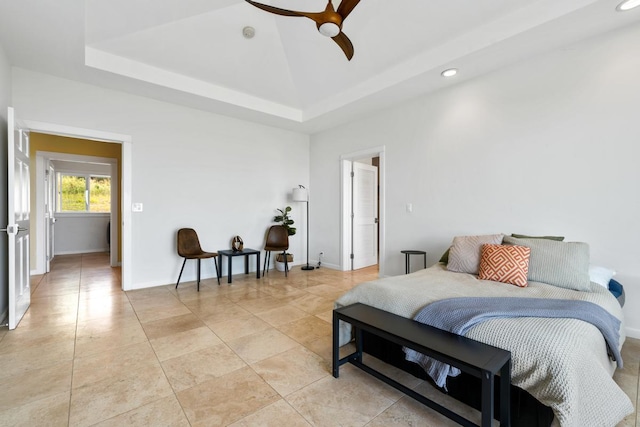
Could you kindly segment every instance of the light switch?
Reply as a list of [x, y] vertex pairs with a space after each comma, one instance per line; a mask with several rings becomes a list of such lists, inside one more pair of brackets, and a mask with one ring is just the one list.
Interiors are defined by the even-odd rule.
[[406, 206], [406, 212], [410, 213], [414, 210], [413, 209], [412, 203], [407, 203]]
[[132, 206], [132, 211], [135, 212], [142, 212], [143, 210], [143, 203], [133, 203]]

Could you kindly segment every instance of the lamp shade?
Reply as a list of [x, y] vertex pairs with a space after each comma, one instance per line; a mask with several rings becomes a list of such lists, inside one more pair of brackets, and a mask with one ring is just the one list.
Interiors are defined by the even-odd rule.
[[300, 188], [294, 188], [292, 193], [292, 197], [293, 201], [300, 202], [307, 202], [308, 200], [307, 190], [302, 187], [298, 187]]

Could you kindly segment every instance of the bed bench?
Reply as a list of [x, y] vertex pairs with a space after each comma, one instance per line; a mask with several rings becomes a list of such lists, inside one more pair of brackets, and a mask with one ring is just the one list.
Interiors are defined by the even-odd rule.
[[[494, 387], [496, 374], [500, 373], [500, 426], [510, 426], [510, 386], [511, 356], [510, 352], [409, 319], [361, 303], [357, 303], [333, 310], [333, 377], [339, 378], [339, 367], [347, 362], [352, 364], [456, 422], [464, 426], [477, 426], [469, 420], [407, 387], [378, 371], [364, 364], [362, 360], [363, 330], [391, 342], [413, 349], [433, 358], [456, 367], [463, 371], [481, 379], [482, 385], [482, 410], [481, 427], [491, 426], [494, 413]], [[351, 324], [355, 335], [356, 351], [342, 358], [339, 357], [339, 321], [343, 321]]]

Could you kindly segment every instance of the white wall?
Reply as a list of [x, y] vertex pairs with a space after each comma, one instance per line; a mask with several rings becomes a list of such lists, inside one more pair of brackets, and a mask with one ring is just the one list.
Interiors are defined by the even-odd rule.
[[[339, 190], [339, 155], [386, 145], [386, 251], [383, 255], [386, 262], [385, 275], [402, 274], [404, 265], [401, 249], [425, 249], [431, 264], [435, 263], [456, 235], [504, 232], [564, 235], [570, 241], [590, 242], [592, 263], [615, 268], [627, 292], [626, 319], [629, 332], [640, 339], [640, 193], [640, 119], [640, 28], [628, 28], [597, 39], [580, 43], [409, 102], [362, 120], [311, 136], [311, 186], [314, 196], [312, 203], [311, 254], [324, 250], [327, 263], [339, 263], [340, 221]], [[405, 203], [413, 203], [413, 213], [406, 213]]]
[[110, 214], [75, 214], [59, 214], [56, 216], [55, 231], [55, 255], [76, 254], [96, 252], [109, 252], [109, 245], [107, 241], [107, 228], [110, 221]]
[[[229, 249], [233, 235], [241, 235], [247, 247], [261, 249], [264, 243], [264, 235], [276, 208], [291, 204], [290, 193], [295, 184], [308, 184], [309, 144], [308, 136], [92, 86], [20, 69], [13, 69], [13, 99], [23, 119], [129, 135], [132, 139], [132, 201], [143, 203], [144, 212], [132, 214], [132, 234], [132, 287], [137, 288], [172, 283], [177, 279], [182, 261], [176, 254], [176, 231], [183, 226], [197, 229], [204, 250]], [[291, 250], [298, 262], [303, 259], [302, 229], [291, 241]], [[193, 280], [195, 276], [195, 262], [189, 262], [182, 280]], [[211, 263], [203, 263], [203, 277], [213, 277], [215, 273]], [[243, 272], [243, 262], [235, 260], [234, 272]], [[302, 218], [302, 212], [294, 207], [293, 216], [295, 220]]]
[[[0, 209], [0, 227], [3, 228], [7, 225], [7, 212], [6, 208], [7, 196], [7, 108], [11, 103], [11, 69], [2, 44], [0, 44], [0, 198], [3, 208]], [[5, 233], [0, 232], [0, 273], [0, 305], [0, 322], [4, 321], [8, 308], [8, 278], [7, 271], [8, 267], [7, 262], [8, 239]]]

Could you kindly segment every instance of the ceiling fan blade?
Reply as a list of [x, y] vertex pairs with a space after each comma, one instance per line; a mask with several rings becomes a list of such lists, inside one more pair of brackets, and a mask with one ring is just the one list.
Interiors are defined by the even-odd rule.
[[361, 0], [342, 0], [337, 10], [337, 13], [341, 16], [343, 20], [347, 18], [347, 17], [358, 4]]
[[244, 0], [248, 3], [258, 8], [274, 14], [285, 16], [300, 17], [306, 17], [311, 19], [319, 25], [323, 22], [321, 20], [323, 13], [321, 12], [317, 13], [297, 11], [288, 10], [260, 3], [250, 0]]
[[271, 13], [284, 16], [306, 16], [305, 12], [300, 12], [283, 9], [268, 5], [267, 5], [250, 0], [244, 0], [248, 3], [256, 7]]
[[332, 38], [344, 52], [346, 56], [349, 61], [351, 60], [354, 54], [354, 48], [352, 43], [348, 37], [341, 31], [338, 35]]

